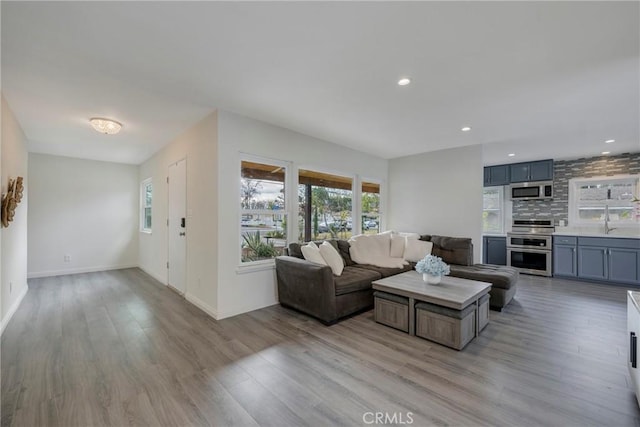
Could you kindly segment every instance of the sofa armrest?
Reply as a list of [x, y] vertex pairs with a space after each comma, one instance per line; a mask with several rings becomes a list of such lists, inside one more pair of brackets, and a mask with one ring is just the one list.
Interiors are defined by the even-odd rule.
[[336, 304], [335, 285], [331, 267], [317, 264], [291, 256], [280, 256], [275, 259], [278, 293], [278, 297], [281, 304], [292, 307], [327, 322], [333, 322], [336, 318]]

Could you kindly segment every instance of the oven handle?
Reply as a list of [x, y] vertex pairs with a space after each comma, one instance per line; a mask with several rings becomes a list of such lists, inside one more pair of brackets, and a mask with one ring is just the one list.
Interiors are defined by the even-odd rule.
[[515, 251], [516, 252], [536, 253], [545, 254], [550, 253], [553, 251], [550, 249], [546, 250], [530, 249], [532, 248], [511, 247], [507, 246], [507, 252], [511, 252]]

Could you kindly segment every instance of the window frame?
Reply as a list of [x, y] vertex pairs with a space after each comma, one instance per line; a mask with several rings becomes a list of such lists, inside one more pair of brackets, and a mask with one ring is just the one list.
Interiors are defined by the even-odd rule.
[[[633, 196], [638, 197], [638, 192], [640, 192], [640, 174], [626, 174], [624, 175], [600, 176], [584, 178], [580, 177], [568, 179], [568, 216], [569, 226], [574, 227], [603, 227], [604, 221], [595, 221], [581, 220], [579, 216], [578, 196], [579, 192], [579, 186], [585, 183], [603, 182], [601, 183], [626, 182], [634, 183], [636, 192]], [[633, 220], [610, 220], [609, 224], [618, 228], [633, 227], [637, 227], [640, 221], [631, 219]]]
[[[153, 224], [153, 181], [151, 177], [149, 177], [141, 182], [140, 187], [140, 233], [152, 234]], [[151, 202], [147, 207], [146, 195], [148, 187], [151, 187]], [[150, 217], [151, 223], [150, 227], [147, 227], [146, 220], [146, 209], [150, 209]]]
[[[297, 191], [300, 184], [299, 179], [300, 171], [304, 170], [323, 174], [332, 175], [343, 178], [347, 178], [351, 180], [351, 195], [352, 199], [351, 203], [352, 235], [355, 235], [357, 230], [356, 225], [353, 221], [356, 212], [359, 212], [360, 204], [359, 200], [361, 183], [359, 175], [352, 172], [346, 172], [330, 168], [307, 164], [301, 164], [296, 167], [295, 181], [296, 187], [296, 199], [295, 206], [296, 224], [299, 217], [299, 204], [297, 200]], [[295, 240], [299, 243], [303, 243], [298, 240], [298, 231], [296, 229]], [[356, 203], [358, 204], [356, 209]]]
[[[506, 227], [505, 226], [506, 217], [505, 192], [505, 186], [489, 186], [487, 187], [483, 187], [483, 206], [482, 210], [483, 216], [486, 211], [499, 211], [500, 215], [500, 231], [486, 230], [484, 227], [484, 222], [483, 220], [482, 233], [484, 235], [504, 235]], [[485, 209], [484, 204], [484, 195], [487, 190], [497, 190], [499, 195], [499, 209]]]
[[[244, 153], [240, 153], [238, 164], [238, 195], [242, 195], [242, 166], [243, 162], [248, 162], [272, 165], [277, 168], [280, 167], [284, 169], [284, 208], [277, 212], [282, 214], [286, 218], [287, 228], [285, 231], [285, 246], [286, 248], [291, 240], [290, 233], [291, 228], [289, 219], [291, 216], [291, 178], [293, 167], [290, 161], [276, 159]], [[243, 261], [242, 256], [242, 243], [240, 240], [237, 252], [238, 256], [238, 266], [237, 273], [241, 274], [275, 267], [275, 257], [271, 258], [251, 261]], [[275, 211], [264, 209], [244, 209], [239, 203], [238, 208], [237, 222], [238, 236], [242, 237], [242, 219], [243, 215], [273, 215]]]
[[362, 229], [362, 218], [365, 214], [363, 211], [362, 198], [364, 193], [365, 193], [362, 189], [364, 183], [369, 183], [374, 184], [379, 186], [378, 201], [379, 199], [378, 211], [377, 215], [378, 227], [378, 232], [382, 232], [384, 230], [383, 225], [383, 215], [384, 211], [383, 206], [383, 181], [379, 179], [363, 177], [359, 177], [358, 182], [359, 193], [358, 198], [358, 207], [357, 205], [359, 219], [358, 224], [359, 230], [358, 230], [361, 234], [366, 231]]

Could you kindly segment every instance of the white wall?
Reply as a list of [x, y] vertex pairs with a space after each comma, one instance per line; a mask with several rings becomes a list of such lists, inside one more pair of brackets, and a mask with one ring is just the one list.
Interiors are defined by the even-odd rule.
[[27, 284], [27, 229], [28, 195], [30, 191], [30, 183], [28, 177], [28, 156], [26, 148], [26, 138], [3, 95], [1, 101], [1, 118], [2, 122], [1, 139], [1, 189], [3, 194], [7, 192], [8, 178], [24, 177], [24, 191], [22, 200], [16, 209], [14, 219], [7, 228], [2, 228], [0, 232], [1, 246], [0, 256], [1, 280], [0, 305], [1, 319], [0, 330], [3, 331], [28, 289]]
[[[28, 219], [29, 233], [28, 270], [29, 277], [37, 277], [138, 266], [139, 191], [137, 166], [30, 153], [29, 158], [29, 210]], [[65, 262], [64, 255], [70, 255], [70, 261]]]
[[[217, 318], [223, 318], [277, 303], [275, 273], [273, 267], [252, 272], [244, 266], [240, 269], [239, 242], [240, 219], [239, 188], [240, 153], [244, 153], [292, 162], [294, 174], [297, 167], [310, 167], [339, 173], [356, 174], [369, 179], [376, 179], [382, 182], [382, 207], [385, 201], [388, 160], [386, 160], [282, 128], [225, 111], [218, 111], [218, 143], [219, 151], [218, 166], [219, 206], [218, 241], [219, 251], [218, 266], [218, 297]], [[296, 206], [289, 206], [290, 212], [297, 212]]]
[[480, 145], [451, 149], [392, 159], [389, 163], [389, 188], [388, 211], [389, 217], [388, 228], [400, 231], [410, 231], [427, 234], [472, 238], [474, 246], [474, 262], [480, 262], [482, 239], [482, 204], [483, 172], [482, 149]]
[[213, 112], [181, 135], [139, 167], [138, 183], [151, 177], [153, 184], [152, 219], [152, 234], [140, 233], [139, 261], [141, 268], [161, 282], [167, 285], [167, 274], [168, 240], [166, 222], [168, 215], [168, 187], [166, 181], [169, 165], [181, 159], [186, 159], [187, 179], [187, 237], [186, 288], [185, 297], [216, 318], [217, 294], [218, 206], [217, 201], [218, 179], [216, 168], [217, 162], [217, 112]]

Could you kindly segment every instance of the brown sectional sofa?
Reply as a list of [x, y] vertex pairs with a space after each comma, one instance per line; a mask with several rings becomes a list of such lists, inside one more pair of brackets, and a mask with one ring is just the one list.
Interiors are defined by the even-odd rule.
[[[281, 304], [312, 316], [327, 324], [331, 324], [342, 318], [373, 307], [373, 290], [370, 282], [389, 276], [412, 270], [415, 265], [411, 264], [401, 268], [387, 268], [353, 263], [349, 253], [349, 243], [344, 240], [328, 240], [338, 251], [343, 259], [345, 266], [342, 276], [334, 276], [330, 267], [312, 263], [304, 259], [298, 243], [289, 244], [288, 255], [276, 257], [276, 271], [279, 299]], [[471, 239], [440, 236], [424, 235], [420, 239], [434, 243], [432, 253], [443, 258], [451, 266], [451, 276], [490, 282], [492, 286], [490, 303], [492, 308], [500, 310], [515, 296], [518, 274], [516, 270], [508, 267], [477, 264], [473, 266], [473, 247]]]

